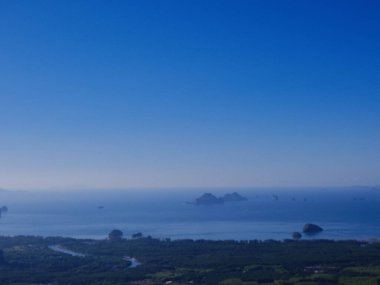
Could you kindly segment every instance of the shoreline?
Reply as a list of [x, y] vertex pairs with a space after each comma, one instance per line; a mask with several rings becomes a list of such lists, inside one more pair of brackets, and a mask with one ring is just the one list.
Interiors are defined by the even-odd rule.
[[[295, 240], [290, 237], [285, 239], [202, 239], [180, 238], [176, 239], [170, 238], [157, 238], [149, 236], [150, 237], [132, 238], [122, 238], [121, 241], [153, 240], [158, 241], [165, 242], [179, 242], [183, 241], [200, 242], [214, 242], [218, 243], [223, 242], [250, 243], [250, 242], [254, 243], [277, 242], [281, 243], [292, 242], [352, 242], [375, 243], [380, 243], [380, 238], [354, 239], [355, 238], [349, 239], [342, 239], [320, 238], [313, 237], [303, 238], [307, 235], [303, 235], [302, 239]], [[0, 233], [0, 238], [15, 238], [13, 239], [22, 238], [33, 238], [49, 240], [50, 239], [58, 239], [75, 241], [90, 242], [103, 242], [108, 241], [108, 237], [102, 238], [81, 237], [67, 236], [53, 236], [31, 235], [1, 235]], [[66, 249], [59, 244], [55, 244], [47, 246], [50, 247], [54, 247], [54, 251], [70, 254], [75, 254], [77, 252]]]

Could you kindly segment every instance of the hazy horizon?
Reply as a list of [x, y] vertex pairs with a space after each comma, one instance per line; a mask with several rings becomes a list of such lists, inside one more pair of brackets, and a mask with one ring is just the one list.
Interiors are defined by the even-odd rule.
[[350, 185], [380, 185], [380, 71], [379, 1], [76, 1], [28, 1], [18, 0], [0, 2], [0, 149], [0, 187], [7, 189], [142, 188], [249, 187], [346, 187]]
[[280, 185], [276, 186], [200, 186], [186, 187], [182, 186], [160, 187], [89, 187], [67, 186], [41, 187], [13, 188], [8, 188], [0, 187], [0, 192], [26, 192], [30, 193], [37, 192], [47, 192], [51, 191], [58, 192], [64, 192], [68, 191], [73, 192], [81, 192], [85, 193], [89, 191], [92, 192], [102, 192], [106, 191], [113, 192], [157, 192], [171, 192], [180, 190], [186, 192], [204, 192], [227, 193], [243, 191], [248, 192], [263, 191], [279, 191], [284, 192], [288, 191], [311, 190], [325, 191], [336, 190], [350, 190], [348, 189], [357, 190], [370, 190], [368, 189], [376, 190], [380, 190], [380, 185], [326, 185], [312, 186], [308, 185], [300, 186], [283, 186]]

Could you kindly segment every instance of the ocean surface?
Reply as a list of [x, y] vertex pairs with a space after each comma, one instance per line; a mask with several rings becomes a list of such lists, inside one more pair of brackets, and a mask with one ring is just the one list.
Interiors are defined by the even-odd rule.
[[[186, 239], [211, 239], [216, 240], [233, 239], [237, 240], [270, 239], [281, 240], [289, 238], [294, 231], [301, 231], [304, 223], [316, 223], [325, 229], [320, 235], [304, 238], [325, 239], [353, 239], [366, 240], [380, 238], [380, 188], [362, 187], [351, 187], [349, 188], [308, 188], [288, 189], [278, 188], [256, 189], [238, 188], [210, 189], [127, 190], [33, 192], [19, 191], [0, 191], [0, 206], [6, 205], [9, 210], [0, 218], [0, 235], [10, 236], [17, 235], [63, 236], [70, 237], [104, 239], [112, 229], [121, 229], [126, 237], [138, 232], [157, 238]], [[189, 203], [207, 191], [219, 196], [235, 191], [249, 199], [245, 202], [226, 203], [222, 205], [198, 206]], [[277, 201], [273, 195], [279, 196]]]

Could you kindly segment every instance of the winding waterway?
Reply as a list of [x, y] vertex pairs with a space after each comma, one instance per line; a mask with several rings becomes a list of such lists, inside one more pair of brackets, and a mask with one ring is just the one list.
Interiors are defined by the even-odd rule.
[[[77, 257], [86, 257], [87, 255], [82, 253], [76, 252], [68, 249], [62, 246], [62, 245], [57, 244], [55, 245], [50, 245], [48, 248], [54, 251], [61, 253], [66, 254]], [[135, 268], [141, 265], [141, 261], [140, 263], [135, 257], [125, 256], [124, 255], [123, 260], [128, 261], [132, 264], [127, 268]]]

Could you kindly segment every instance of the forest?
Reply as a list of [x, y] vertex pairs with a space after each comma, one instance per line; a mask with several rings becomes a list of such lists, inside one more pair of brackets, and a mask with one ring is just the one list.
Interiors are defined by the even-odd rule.
[[[182, 240], [158, 239], [150, 237], [143, 237], [126, 239], [122, 238], [99, 240], [52, 237], [20, 236], [4, 237], [0, 238], [1, 255], [0, 260], [0, 284], [7, 285], [82, 285], [86, 284], [105, 285], [118, 285], [125, 284], [144, 285], [167, 284], [178, 285], [182, 284], [249, 285], [263, 284], [294, 285], [334, 284], [351, 285], [357, 284], [370, 285], [380, 284], [380, 243], [363, 241], [301, 240], [296, 241], [292, 240], [279, 241], [269, 240], [264, 241], [252, 240], [243, 241], [227, 240], [222, 241], [200, 240]], [[51, 246], [58, 246], [63, 252], [53, 250]], [[132, 265], [132, 257], [138, 260], [138, 264]], [[77, 257], [70, 253], [81, 253]]]

